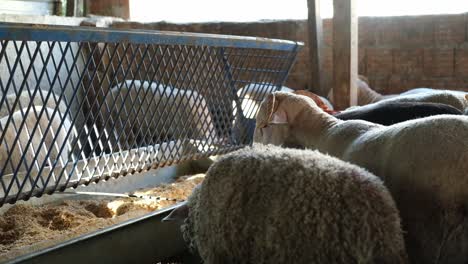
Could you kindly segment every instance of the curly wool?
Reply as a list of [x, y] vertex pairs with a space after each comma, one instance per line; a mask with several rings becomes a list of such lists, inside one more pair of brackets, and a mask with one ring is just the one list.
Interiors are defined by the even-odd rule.
[[256, 142], [292, 145], [318, 150], [367, 169], [384, 180], [397, 204], [405, 231], [407, 252], [414, 263], [468, 263], [468, 218], [466, 212], [468, 191], [468, 161], [468, 118], [464, 116], [442, 115], [412, 120], [388, 126], [380, 125], [358, 120], [341, 121], [326, 113], [316, 105], [312, 99], [299, 95], [277, 92], [270, 96], [279, 105], [274, 114], [269, 113], [269, 101], [263, 102], [257, 116], [257, 121], [262, 124], [270, 117], [280, 113], [288, 118], [289, 123], [256, 128], [253, 138]]
[[284, 149], [272, 146], [248, 147], [224, 156], [211, 166], [202, 185], [189, 199], [190, 214], [182, 229], [189, 242], [198, 249], [200, 256], [208, 263], [406, 263], [406, 257], [399, 215], [391, 196], [379, 179], [363, 169], [315, 151]]

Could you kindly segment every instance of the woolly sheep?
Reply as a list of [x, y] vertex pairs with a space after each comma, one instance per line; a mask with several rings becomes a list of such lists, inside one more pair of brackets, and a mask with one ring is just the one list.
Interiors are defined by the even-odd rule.
[[[463, 91], [443, 90], [427, 88], [417, 88], [409, 90], [400, 94], [395, 94], [383, 95], [370, 88], [368, 80], [364, 76], [360, 75], [357, 81], [358, 93], [358, 105], [364, 105], [381, 102], [416, 102], [439, 103], [447, 104], [463, 111], [468, 108], [468, 93]], [[329, 94], [329, 98], [333, 98], [333, 91], [331, 90]]]
[[[235, 130], [235, 138], [244, 139], [252, 139], [253, 133], [255, 126], [255, 121], [254, 121], [257, 111], [258, 113], [259, 106], [264, 95], [270, 93], [270, 91], [275, 90], [274, 85], [270, 83], [266, 83], [262, 82], [257, 84], [252, 83], [245, 86], [241, 88], [237, 91], [237, 95], [240, 99], [241, 107], [244, 116], [247, 120], [243, 123], [245, 127], [240, 127], [236, 124], [240, 124], [240, 117], [236, 116], [237, 112], [236, 102], [232, 102], [233, 114], [235, 117], [233, 124], [234, 128], [240, 129], [241, 131]], [[333, 106], [328, 100], [323, 97], [316, 95], [318, 100], [323, 103], [326, 108], [333, 110]], [[294, 90], [286, 86], [282, 86], [280, 91], [289, 92], [294, 92]], [[247, 133], [238, 133], [242, 131], [247, 131]]]
[[[71, 123], [66, 117], [59, 131], [61, 120], [57, 112], [52, 120], [50, 120], [55, 109], [46, 108], [39, 120], [37, 119], [44, 106], [34, 106], [25, 117], [23, 114], [27, 109], [22, 109], [23, 113], [17, 111], [13, 113], [12, 118], [7, 128], [6, 125], [9, 115], [0, 119], [0, 134], [4, 134], [4, 138], [0, 145], [0, 170], [5, 169], [3, 172], [4, 175], [13, 173], [20, 164], [19, 171], [25, 171], [34, 162], [36, 169], [40, 168], [46, 159], [47, 152], [51, 152], [44, 166], [50, 166], [58, 159], [58, 164], [66, 164], [71, 146], [69, 143], [71, 135], [66, 139], [66, 135], [71, 128]], [[23, 162], [20, 162], [23, 153], [26, 153]], [[59, 152], [64, 144], [66, 144], [62, 151], [59, 157]], [[26, 149], [26, 144], [31, 140], [30, 146]], [[24, 121], [23, 127], [19, 132], [18, 130]], [[37, 123], [38, 126], [32, 135], [33, 130]], [[45, 140], [41, 147], [40, 146], [40, 141]], [[13, 144], [16, 137], [18, 137], [16, 144]], [[41, 148], [37, 156], [35, 155], [39, 148]], [[46, 131], [50, 123], [50, 128]], [[10, 158], [7, 163], [8, 155]]]
[[341, 120], [363, 120], [384, 125], [390, 125], [401, 122], [418, 118], [437, 115], [446, 114], [459, 115], [463, 114], [461, 111], [449, 105], [436, 103], [404, 102], [388, 102], [385, 100], [380, 103], [376, 103], [362, 106], [353, 106], [343, 111], [338, 111], [330, 110], [316, 94], [308, 91], [298, 91], [294, 92], [309, 97], [324, 111], [335, 116], [337, 118]]
[[184, 237], [192, 247], [197, 250], [206, 264], [215, 263], [405, 263], [407, 260], [398, 212], [390, 195], [379, 179], [363, 169], [315, 151], [302, 151], [271, 146], [256, 146], [246, 148], [224, 156], [214, 163], [207, 172], [204, 182], [194, 191], [186, 204], [173, 211], [164, 221], [188, 217], [182, 227]]
[[417, 102], [440, 103], [448, 104], [462, 111], [468, 108], [468, 93], [466, 92], [449, 90], [443, 90], [427, 88], [417, 88], [409, 90], [400, 94], [381, 95], [369, 87], [368, 82], [363, 81], [364, 77], [360, 76], [358, 83], [358, 105], [364, 105], [383, 101], [390, 102]]
[[443, 115], [412, 120], [389, 126], [384, 126], [364, 121], [356, 120], [342, 121], [324, 112], [307, 96], [277, 92], [268, 97], [261, 105], [257, 118], [257, 125], [254, 135], [254, 142], [271, 143], [278, 145], [295, 145], [318, 150], [363, 167], [383, 179], [395, 199], [401, 214], [404, 228], [407, 232], [405, 239], [409, 255], [415, 263], [432, 263], [436, 259], [441, 263], [465, 263], [468, 259], [468, 237], [467, 220], [465, 212], [468, 190], [468, 116]]
[[457, 115], [462, 115], [461, 111], [449, 105], [444, 104], [412, 102], [383, 102], [379, 104], [371, 104], [347, 110], [334, 114], [335, 117], [341, 120], [363, 120], [383, 125], [391, 125], [409, 120], [431, 116], [446, 114]]
[[[36, 106], [40, 105], [44, 105], [44, 101], [46, 98], [49, 92], [44, 90], [39, 89], [31, 101], [31, 96], [33, 95], [34, 91], [23, 90], [17, 97], [16, 93], [14, 94], [10, 94], [6, 95], [5, 100], [0, 108], [0, 118], [10, 115], [13, 112], [17, 111], [21, 108], [27, 108], [31, 103]], [[59, 109], [57, 114], [61, 113], [62, 115], [66, 112], [67, 108], [64, 102], [59, 100], [57, 95], [52, 91], [47, 102], [46, 107], [53, 109], [57, 107], [55, 102], [59, 101], [59, 106], [58, 104]], [[15, 109], [12, 109], [13, 105], [17, 100], [20, 102], [16, 104]], [[6, 107], [8, 102], [8, 108]]]
[[436, 103], [440, 103], [452, 106], [456, 108], [461, 111], [465, 111], [468, 107], [468, 100], [467, 95], [459, 92], [443, 90], [437, 91], [439, 90], [435, 90], [431, 92], [412, 93], [403, 95], [399, 95], [388, 99], [385, 99], [381, 101], [376, 103], [377, 104], [387, 102], [419, 102]]
[[[256, 84], [252, 83], [245, 86], [241, 88], [237, 91], [237, 95], [241, 101], [241, 108], [243, 112], [245, 117], [250, 119], [254, 118], [257, 112], [262, 99], [262, 94], [268, 93], [268, 91], [275, 90], [273, 84], [269, 83], [262, 83]], [[329, 109], [333, 110], [333, 105], [325, 98], [317, 95], [327, 106]], [[282, 86], [280, 91], [289, 92], [294, 92], [294, 90], [286, 86]], [[234, 101], [232, 106], [234, 110], [236, 114], [236, 105]]]
[[179, 89], [159, 84], [136, 80], [132, 84], [132, 80], [128, 80], [123, 84], [119, 84], [113, 87], [106, 97], [106, 103], [101, 108], [102, 115], [106, 121], [108, 111], [111, 111], [111, 118], [107, 123], [107, 129], [115, 132], [110, 138], [110, 144], [115, 146], [116, 141], [118, 137], [122, 148], [127, 149], [127, 147], [133, 148], [134, 144], [138, 146], [150, 144], [155, 144], [159, 139], [170, 140], [177, 135], [185, 134], [187, 138], [210, 140], [215, 130], [207, 104], [204, 98], [195, 91]]
[[[391, 98], [397, 96], [395, 95], [383, 95], [378, 93], [369, 87], [369, 82], [365, 76], [359, 75], [358, 76], [357, 82], [358, 96], [358, 100], [357, 104], [360, 105], [364, 105], [377, 102], [382, 100]], [[330, 98], [333, 102], [333, 89], [331, 89], [328, 94], [328, 98]]]

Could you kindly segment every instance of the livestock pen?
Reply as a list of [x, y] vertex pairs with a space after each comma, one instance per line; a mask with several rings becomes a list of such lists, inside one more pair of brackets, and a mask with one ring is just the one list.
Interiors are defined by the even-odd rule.
[[[257, 110], [254, 104], [260, 102], [266, 94], [281, 88], [303, 43], [260, 38], [144, 30], [134, 30], [0, 23], [0, 30], [0, 169], [0, 206], [12, 214], [16, 211], [43, 217], [50, 212], [33, 211], [27, 204], [58, 203], [66, 198], [99, 201], [98, 197], [124, 197], [136, 199], [149, 199], [158, 204], [154, 212], [118, 223], [101, 226], [102, 230], [88, 230], [79, 236], [55, 243], [48, 241], [47, 246], [34, 246], [29, 251], [3, 258], [12, 263], [31, 263], [39, 261], [53, 263], [94, 261], [97, 257], [102, 263], [149, 263], [177, 253], [181, 243], [176, 225], [163, 224], [158, 221], [183, 196], [170, 197], [171, 192], [133, 193], [131, 187], [140, 186], [134, 182], [130, 184], [132, 178], [154, 182], [171, 182], [175, 172], [170, 169], [194, 160], [203, 160], [235, 150], [252, 143], [252, 122]], [[54, 209], [56, 214], [45, 223], [51, 231], [69, 225], [67, 218], [80, 218], [87, 214], [108, 215], [107, 211], [93, 203], [69, 201]], [[1, 239], [11, 241], [21, 239], [21, 235], [7, 219], [2, 219], [2, 229], [13, 236]], [[254, 98], [250, 96], [247, 104], [242, 102], [244, 95], [237, 90], [247, 85], [254, 85], [259, 90]], [[87, 212], [74, 214], [63, 208], [86, 205]], [[101, 182], [120, 183], [119, 192]], [[193, 183], [181, 183], [190, 191]], [[111, 180], [125, 175], [125, 180]], [[21, 204], [17, 208], [9, 204]]]

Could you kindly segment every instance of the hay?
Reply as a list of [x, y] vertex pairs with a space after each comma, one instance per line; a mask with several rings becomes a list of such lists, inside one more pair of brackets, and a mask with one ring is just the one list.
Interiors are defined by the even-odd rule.
[[[154, 199], [121, 198], [117, 199], [108, 199], [96, 201], [90, 200], [65, 200], [58, 204], [35, 206], [20, 204], [13, 206], [0, 216], [0, 261], [12, 258], [55, 245], [67, 240], [134, 218], [138, 217], [174, 204], [176, 201], [159, 201]], [[197, 175], [196, 177], [184, 176], [169, 184], [164, 184], [154, 188], [141, 190], [134, 193], [139, 195], [160, 196], [184, 201], [190, 194], [193, 188], [203, 180], [203, 175]]]

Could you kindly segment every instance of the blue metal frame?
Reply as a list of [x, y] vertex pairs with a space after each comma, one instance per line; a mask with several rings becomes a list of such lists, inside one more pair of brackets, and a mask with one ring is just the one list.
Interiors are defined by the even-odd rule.
[[[0, 205], [56, 192], [113, 177], [117, 177], [177, 163], [185, 160], [223, 154], [251, 144], [256, 103], [249, 99], [248, 105], [242, 107], [246, 94], [238, 95], [237, 90], [254, 83], [258, 89], [254, 99], [258, 104], [267, 93], [282, 88], [303, 43], [299, 42], [249, 37], [142, 30], [126, 30], [99, 28], [0, 23], [0, 66], [6, 68], [0, 79], [0, 109], [7, 107], [9, 114], [0, 134], [0, 143], [6, 146], [7, 157], [0, 165]], [[39, 100], [38, 105], [44, 105], [52, 100], [55, 105], [50, 113], [43, 107], [36, 111], [34, 100]], [[202, 150], [184, 151], [184, 144], [189, 142]], [[11, 142], [6, 142], [4, 130], [17, 135]], [[142, 89], [135, 81], [147, 82], [155, 88]], [[26, 141], [18, 136], [26, 129], [31, 136]], [[31, 125], [25, 124], [25, 117], [35, 118], [37, 122]], [[13, 121], [13, 112], [19, 112], [24, 119]], [[12, 159], [11, 153], [21, 150], [22, 155]], [[38, 138], [40, 131], [51, 138], [47, 143], [45, 136]], [[24, 103], [19, 100], [21, 93], [28, 98]], [[39, 124], [42, 117], [50, 121], [46, 124]], [[133, 99], [127, 91], [131, 89], [136, 93]], [[40, 92], [42, 84], [50, 88]], [[64, 133], [60, 140], [56, 131]], [[185, 112], [189, 108], [202, 110]], [[72, 103], [77, 110], [72, 113]], [[142, 101], [153, 107], [143, 106]], [[59, 109], [62, 102], [66, 109]], [[67, 119], [70, 126], [64, 126]], [[128, 113], [135, 114], [130, 119]], [[51, 153], [54, 147], [57, 153]]]
[[291, 51], [297, 48], [297, 46], [303, 46], [302, 42], [254, 37], [192, 33], [134, 29], [130, 30], [87, 27], [23, 24], [13, 23], [0, 23], [0, 39], [11, 40], [38, 41], [55, 41], [78, 42], [88, 41], [91, 42], [108, 42], [112, 43], [129, 42], [137, 44], [184, 45], [193, 45], [217, 47], [226, 47], [247, 48]]

